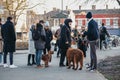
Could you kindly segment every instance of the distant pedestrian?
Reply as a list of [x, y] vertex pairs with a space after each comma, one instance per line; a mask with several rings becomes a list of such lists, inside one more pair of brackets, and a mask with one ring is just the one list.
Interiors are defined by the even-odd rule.
[[[48, 53], [51, 49], [51, 42], [53, 38], [53, 36], [52, 32], [49, 27], [50, 26], [46, 24], [45, 27], [46, 39], [45, 47], [44, 52], [44, 54]], [[46, 51], [47, 49], [47, 53]]]
[[[32, 33], [35, 29], [36, 25], [34, 24], [33, 24], [30, 29], [29, 34], [29, 43], [28, 41], [29, 45], [29, 48], [28, 61], [27, 65], [30, 66], [36, 64], [35, 61], [35, 50], [34, 41], [32, 37]], [[32, 57], [32, 63], [30, 62], [31, 60]]]
[[89, 39], [90, 47], [90, 58], [91, 60], [89, 68], [90, 68], [90, 71], [93, 71], [97, 69], [97, 61], [96, 48], [96, 42], [99, 36], [98, 29], [98, 25], [96, 21], [92, 18], [92, 13], [90, 12], [88, 12], [86, 16], [86, 17], [88, 21], [88, 28], [87, 32], [83, 33], [86, 35], [87, 35], [88, 41]]
[[16, 45], [16, 33], [14, 27], [14, 25], [12, 21], [12, 17], [8, 17], [6, 22], [2, 27], [2, 33], [1, 31], [2, 35], [2, 36], [4, 44], [3, 50], [4, 52], [4, 67], [8, 67], [8, 66], [7, 63], [7, 55], [9, 51], [10, 62], [10, 66], [9, 67], [12, 68], [16, 68], [18, 67], [14, 65], [13, 62], [13, 52], [14, 52], [17, 50], [15, 49]]
[[107, 42], [104, 40], [106, 40], [106, 36], [109, 37], [110, 37], [110, 36], [104, 24], [105, 23], [102, 23], [102, 27], [101, 25], [99, 32], [100, 30], [100, 51], [102, 48], [102, 43], [106, 44], [105, 45], [105, 48], [107, 48]]
[[[64, 25], [61, 30], [60, 37], [60, 44], [61, 54], [59, 66], [62, 67], [64, 67], [65, 66], [64, 63], [66, 55], [66, 53], [68, 49], [71, 45], [71, 28], [72, 20], [71, 19], [67, 19], [64, 21]], [[66, 59], [66, 67], [68, 64]]]
[[2, 60], [3, 48], [3, 44], [1, 32], [2, 22], [1, 17], [0, 20], [0, 66], [4, 65], [2, 64]]
[[[41, 61], [43, 49], [45, 48], [46, 35], [45, 32], [43, 25], [44, 27], [44, 21], [42, 20], [40, 20], [39, 23], [37, 23], [35, 30], [33, 32], [35, 31], [35, 36], [33, 34], [33, 37], [36, 37], [38, 36], [38, 39], [36, 38], [34, 40], [36, 52], [36, 62], [37, 68], [42, 68]], [[37, 36], [36, 34], [37, 32]]]
[[56, 48], [58, 45], [59, 50], [58, 48], [57, 55], [57, 59], [59, 57], [60, 51], [60, 36], [61, 30], [63, 25], [61, 24], [60, 23], [60, 28], [56, 30], [58, 31], [55, 32], [55, 37], [57, 38], [56, 42], [56, 46], [55, 44]]

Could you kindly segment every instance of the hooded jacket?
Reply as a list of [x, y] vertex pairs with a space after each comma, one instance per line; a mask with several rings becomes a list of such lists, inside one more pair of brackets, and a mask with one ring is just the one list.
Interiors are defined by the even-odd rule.
[[[69, 25], [70, 24], [68, 23], [73, 21], [71, 19], [67, 19], [64, 21], [64, 25], [61, 30], [60, 37], [60, 48], [65, 48], [63, 49], [70, 47], [71, 43], [71, 29]], [[68, 44], [65, 43], [68, 42]]]

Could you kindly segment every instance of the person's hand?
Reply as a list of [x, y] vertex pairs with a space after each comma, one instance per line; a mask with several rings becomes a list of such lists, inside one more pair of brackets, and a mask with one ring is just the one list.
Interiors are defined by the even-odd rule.
[[68, 41], [65, 43], [68, 44]]

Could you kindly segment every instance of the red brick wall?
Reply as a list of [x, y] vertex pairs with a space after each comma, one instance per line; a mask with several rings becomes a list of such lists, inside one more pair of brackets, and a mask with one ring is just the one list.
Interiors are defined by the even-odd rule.
[[[94, 13], [93, 18], [102, 18], [104, 19], [102, 19], [102, 23], [105, 23], [106, 26], [106, 20], [104, 18], [117, 18], [116, 17], [118, 18], [119, 16], [118, 25], [120, 29], [120, 15], [118, 14], [95, 14]], [[82, 19], [80, 18], [85, 19], [86, 19], [86, 15], [78, 15], [80, 14], [76, 15], [75, 14], [76, 22], [78, 25], [77, 19]], [[110, 25], [113, 26], [113, 19], [110, 19]], [[86, 23], [86, 21], [84, 20], [82, 20], [82, 25], [85, 25]]]

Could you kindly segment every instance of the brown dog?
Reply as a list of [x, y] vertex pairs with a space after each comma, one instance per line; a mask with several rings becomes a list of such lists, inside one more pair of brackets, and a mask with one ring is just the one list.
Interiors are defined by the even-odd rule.
[[51, 62], [52, 58], [52, 54], [54, 54], [54, 52], [53, 51], [49, 51], [48, 54], [42, 55], [42, 60], [44, 61], [45, 65], [45, 67], [49, 67], [48, 63]]
[[[79, 70], [82, 70], [83, 64], [83, 60], [84, 56], [82, 51], [80, 49], [76, 49], [70, 48], [67, 50], [67, 55], [68, 65], [68, 69], [72, 68], [71, 67], [71, 62], [73, 62], [73, 69], [76, 70], [78, 69], [78, 62], [80, 63], [80, 67]], [[75, 66], [76, 63], [76, 68]]]

